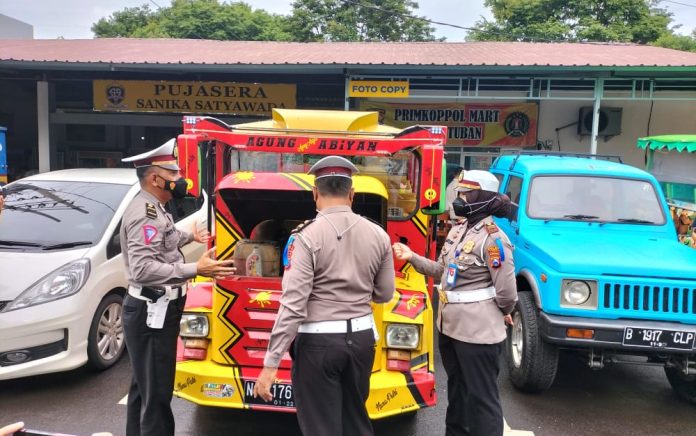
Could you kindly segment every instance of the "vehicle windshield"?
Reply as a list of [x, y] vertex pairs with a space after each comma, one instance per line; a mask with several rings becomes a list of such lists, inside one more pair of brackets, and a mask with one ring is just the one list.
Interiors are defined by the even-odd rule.
[[5, 208], [0, 216], [0, 249], [21, 248], [32, 248], [47, 250], [92, 245], [100, 240], [115, 211], [130, 188], [130, 185], [67, 181], [24, 181], [20, 180], [5, 187]]
[[[387, 188], [389, 195], [387, 214], [388, 218], [395, 219], [407, 218], [417, 210], [417, 194], [420, 165], [415, 152], [406, 150], [386, 156], [342, 156], [351, 161], [359, 170], [359, 175], [370, 176], [379, 180]], [[226, 173], [233, 171], [300, 173], [306, 173], [314, 163], [326, 156], [316, 155], [268, 153], [231, 150], [229, 158], [229, 168], [226, 168]]]
[[665, 216], [653, 185], [647, 181], [606, 177], [586, 176], [537, 176], [532, 180], [528, 197], [528, 216], [532, 218], [551, 220], [569, 220], [660, 225], [665, 224]]

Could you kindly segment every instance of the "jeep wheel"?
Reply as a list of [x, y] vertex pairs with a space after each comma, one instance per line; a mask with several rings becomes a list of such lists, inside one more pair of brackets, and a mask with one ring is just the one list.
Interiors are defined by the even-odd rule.
[[511, 382], [519, 390], [530, 393], [541, 392], [548, 389], [552, 384], [556, 374], [558, 363], [558, 351], [557, 347], [544, 341], [539, 334], [538, 312], [531, 292], [519, 292], [518, 300], [513, 317], [514, 323], [509, 332], [506, 347], [507, 354], [506, 358]]
[[683, 399], [692, 404], [696, 404], [696, 375], [685, 375], [679, 368], [671, 367], [665, 367], [665, 373], [670, 384], [674, 391]]
[[99, 305], [94, 315], [91, 325], [88, 338], [88, 365], [91, 369], [98, 370], [103, 370], [109, 368], [117, 362], [123, 353], [125, 346], [124, 332], [122, 322], [122, 297], [118, 294], [113, 293], [106, 296]]

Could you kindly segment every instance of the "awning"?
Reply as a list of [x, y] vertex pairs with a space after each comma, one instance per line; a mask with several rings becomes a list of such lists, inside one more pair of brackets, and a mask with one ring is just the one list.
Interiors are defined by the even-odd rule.
[[677, 135], [664, 135], [644, 137], [638, 139], [637, 144], [638, 147], [644, 149], [648, 148], [652, 150], [661, 150], [661, 149], [692, 152], [696, 152], [696, 135], [690, 134], [679, 134]]

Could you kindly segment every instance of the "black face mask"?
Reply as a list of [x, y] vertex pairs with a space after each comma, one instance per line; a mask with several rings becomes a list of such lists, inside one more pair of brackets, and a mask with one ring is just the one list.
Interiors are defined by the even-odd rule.
[[157, 176], [164, 180], [164, 190], [172, 193], [173, 198], [183, 198], [187, 195], [188, 184], [184, 178], [180, 178], [174, 181], [169, 181], [165, 179], [160, 176]]
[[475, 213], [480, 210], [485, 208], [493, 199], [489, 199], [485, 201], [469, 203], [460, 197], [458, 197], [453, 201], [452, 205], [455, 215], [462, 217], [468, 218]]
[[502, 218], [515, 219], [517, 215], [517, 205], [511, 202], [507, 196], [487, 191], [480, 191], [476, 197], [476, 201], [470, 203], [458, 196], [452, 203], [453, 212], [458, 216], [467, 218], [470, 224], [475, 224], [483, 218], [491, 215]]

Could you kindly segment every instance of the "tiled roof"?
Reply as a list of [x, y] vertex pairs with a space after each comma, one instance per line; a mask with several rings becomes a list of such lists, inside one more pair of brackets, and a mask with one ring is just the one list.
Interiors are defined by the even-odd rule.
[[0, 40], [0, 63], [13, 61], [36, 62], [129, 64], [251, 65], [308, 65], [317, 64], [340, 65], [439, 66], [494, 66], [625, 67], [639, 66], [652, 67], [696, 67], [696, 53], [687, 52], [642, 45], [598, 43], [547, 43], [491, 42], [447, 43], [434, 42], [416, 43], [305, 43], [160, 39], [136, 39], [116, 38], [81, 40]]

